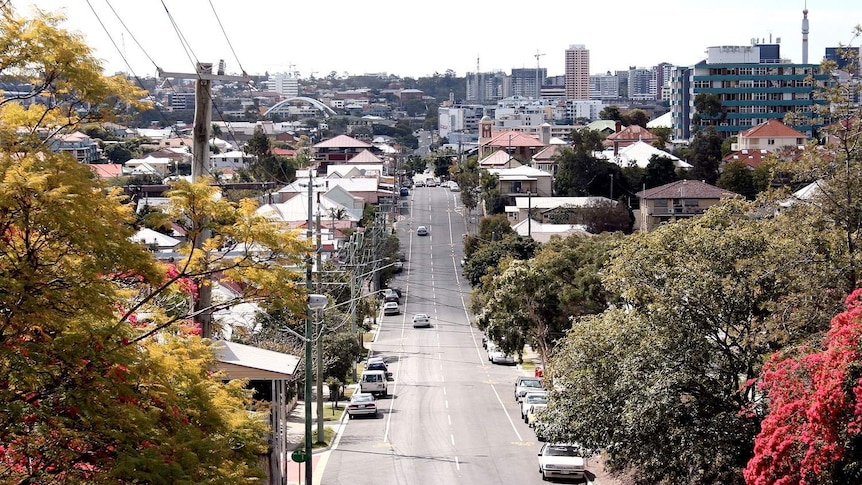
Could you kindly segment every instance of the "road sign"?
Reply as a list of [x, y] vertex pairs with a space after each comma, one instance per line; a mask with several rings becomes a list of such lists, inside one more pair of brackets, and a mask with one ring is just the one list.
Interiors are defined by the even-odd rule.
[[307, 458], [307, 456], [305, 450], [301, 449], [296, 449], [298, 450], [294, 450], [291, 454], [291, 458], [294, 462], [301, 463], [305, 462]]

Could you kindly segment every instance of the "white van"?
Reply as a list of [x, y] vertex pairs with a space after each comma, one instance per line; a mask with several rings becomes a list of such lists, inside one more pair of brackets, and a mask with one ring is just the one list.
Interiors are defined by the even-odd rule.
[[376, 396], [388, 397], [388, 384], [385, 371], [379, 370], [367, 370], [362, 373], [360, 381], [360, 392], [365, 393], [370, 393]]

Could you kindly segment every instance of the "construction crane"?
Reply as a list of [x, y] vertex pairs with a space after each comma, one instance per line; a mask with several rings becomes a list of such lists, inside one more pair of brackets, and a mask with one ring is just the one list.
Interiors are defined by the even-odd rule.
[[540, 91], [541, 87], [540, 78], [540, 57], [545, 55], [544, 53], [540, 53], [538, 49], [534, 56], [537, 62], [536, 75], [536, 100], [540, 100]]

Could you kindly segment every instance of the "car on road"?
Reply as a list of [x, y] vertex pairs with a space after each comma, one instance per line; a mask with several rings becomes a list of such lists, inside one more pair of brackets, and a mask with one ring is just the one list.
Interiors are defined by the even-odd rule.
[[489, 350], [488, 355], [489, 359], [492, 363], [497, 364], [514, 365], [516, 362], [515, 358], [513, 354], [504, 352], [498, 346], [494, 346], [493, 350]]
[[401, 187], [399, 192], [400, 196], [409, 196], [409, 189], [406, 187]]
[[384, 302], [399, 302], [400, 298], [399, 294], [393, 290], [388, 288], [383, 290], [383, 298]]
[[435, 187], [439, 186], [439, 182], [435, 179], [431, 178], [433, 179], [427, 179], [426, 184], [427, 187]]
[[451, 192], [460, 192], [460, 187], [456, 182], [452, 181], [449, 185], [449, 188]]
[[418, 179], [420, 180], [416, 180], [414, 184], [414, 187], [425, 187], [426, 183], [424, 179]]
[[538, 469], [544, 481], [553, 478], [582, 479], [586, 477], [586, 471], [585, 460], [578, 445], [563, 443], [545, 443], [538, 453]]
[[413, 316], [413, 327], [416, 328], [431, 327], [430, 317], [426, 314], [420, 313]]
[[360, 392], [375, 395], [388, 396], [388, 380], [385, 371], [379, 370], [364, 370], [360, 378]]
[[541, 415], [543, 410], [547, 408], [547, 403], [542, 404], [538, 402], [537, 404], [533, 404], [528, 408], [525, 420], [530, 428], [535, 428], [537, 423], [541, 420]]
[[521, 418], [526, 421], [527, 417], [527, 413], [530, 407], [535, 404], [547, 404], [547, 391], [535, 391], [533, 392], [529, 392], [524, 396], [520, 405], [521, 413]]
[[378, 417], [378, 409], [376, 404], [374, 395], [370, 393], [363, 393], [359, 392], [352, 395], [347, 407], [348, 417], [352, 419], [356, 416], [367, 416]]
[[388, 366], [382, 357], [370, 357], [367, 361], [365, 366], [365, 370], [376, 370], [383, 371], [389, 381], [393, 380], [393, 373], [389, 371]]
[[422, 225], [423, 226], [418, 226], [417, 231], [417, 235], [420, 236], [427, 236], [428, 234], [428, 230], [426, 226]]
[[397, 301], [391, 301], [389, 302], [385, 302], [383, 307], [383, 311], [384, 315], [396, 315], [400, 314], [400, 308]]
[[521, 376], [516, 380], [514, 394], [516, 401], [520, 402], [526, 393], [532, 391], [543, 390], [543, 386], [542, 382], [539, 378], [530, 376]]

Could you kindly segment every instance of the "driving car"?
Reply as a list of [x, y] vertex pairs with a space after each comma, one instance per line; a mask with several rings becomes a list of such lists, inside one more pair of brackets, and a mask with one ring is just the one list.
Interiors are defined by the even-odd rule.
[[393, 380], [393, 373], [389, 371], [386, 362], [380, 357], [369, 357], [366, 363], [365, 370], [373, 370], [382, 371], [385, 373], [387, 380]]
[[426, 236], [428, 235], [428, 231], [427, 227], [423, 225], [424, 226], [418, 226], [417, 231], [417, 235], [420, 236]]
[[430, 178], [426, 180], [426, 186], [429, 187], [435, 187], [439, 186], [439, 182], [436, 179]]
[[378, 410], [374, 396], [370, 393], [363, 393], [359, 392], [352, 395], [347, 407], [348, 418], [352, 419], [356, 416], [367, 416], [378, 417]]
[[544, 480], [551, 478], [560, 478], [583, 479], [586, 473], [585, 460], [581, 454], [580, 447], [572, 444], [562, 443], [544, 443], [538, 454], [538, 464], [539, 472]]
[[428, 315], [423, 313], [420, 313], [413, 316], [413, 328], [431, 327], [430, 319]]
[[406, 187], [401, 187], [399, 192], [400, 196], [409, 196], [409, 189]]
[[424, 179], [418, 179], [420, 180], [416, 180], [414, 186], [417, 187], [425, 187], [426, 184]]
[[383, 307], [383, 311], [384, 315], [396, 315], [400, 314], [400, 309], [397, 301], [391, 301], [389, 302], [385, 302]]
[[523, 376], [516, 379], [514, 394], [516, 401], [520, 402], [526, 393], [532, 391], [542, 390], [543, 386], [542, 382], [539, 378], [531, 376]]
[[384, 302], [399, 302], [401, 296], [396, 292], [390, 289], [383, 289], [383, 298]]
[[524, 397], [522, 401], [520, 406], [521, 414], [521, 418], [526, 421], [527, 417], [527, 413], [531, 405], [538, 404], [547, 404], [547, 391], [535, 391], [533, 392], [528, 392]]

